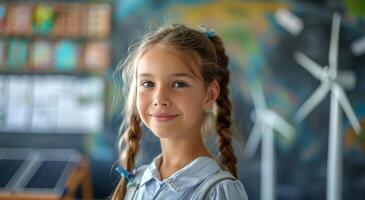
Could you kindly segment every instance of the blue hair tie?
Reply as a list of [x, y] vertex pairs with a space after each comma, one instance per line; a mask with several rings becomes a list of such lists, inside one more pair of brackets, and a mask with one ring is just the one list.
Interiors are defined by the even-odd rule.
[[213, 29], [209, 29], [205, 27], [207, 26], [203, 25], [200, 25], [199, 28], [200, 30], [206, 37], [211, 38], [215, 36], [216, 34], [215, 35], [215, 30]]
[[214, 30], [209, 30], [211, 31], [208, 31], [204, 33], [206, 37], [211, 38], [215, 36], [215, 34]]
[[128, 171], [122, 167], [119, 166], [115, 168], [115, 170], [118, 174], [120, 177], [124, 177], [127, 181], [128, 183], [130, 179], [134, 177], [135, 177], [136, 173], [135, 169], [134, 171], [133, 169], [132, 173], [128, 173], [130, 172]]

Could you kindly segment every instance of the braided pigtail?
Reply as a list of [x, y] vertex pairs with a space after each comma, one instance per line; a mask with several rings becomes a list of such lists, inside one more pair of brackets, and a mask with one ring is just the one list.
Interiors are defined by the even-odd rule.
[[[142, 137], [141, 128], [141, 121], [137, 113], [132, 113], [127, 122], [127, 128], [124, 133], [123, 132], [122, 138], [126, 146], [125, 147], [122, 153], [121, 163], [124, 168], [129, 171], [131, 171], [134, 167], [139, 149], [140, 145], [140, 141]], [[127, 183], [126, 179], [122, 177], [115, 190], [112, 197], [113, 200], [117, 200], [124, 199], [124, 197], [126, 193], [126, 189]]]
[[229, 76], [228, 63], [229, 61], [224, 49], [223, 44], [221, 40], [218, 36], [210, 36], [209, 38], [212, 42], [214, 46], [216, 54], [216, 61], [223, 73], [220, 73], [220, 75], [217, 79], [220, 87], [220, 93], [216, 101], [218, 108], [218, 112], [216, 125], [217, 139], [217, 143], [218, 149], [220, 153], [220, 160], [223, 165], [237, 178], [237, 159], [234, 153], [232, 145], [232, 133], [230, 129], [231, 123], [231, 111], [232, 107], [231, 102], [229, 98], [229, 88], [228, 90]]

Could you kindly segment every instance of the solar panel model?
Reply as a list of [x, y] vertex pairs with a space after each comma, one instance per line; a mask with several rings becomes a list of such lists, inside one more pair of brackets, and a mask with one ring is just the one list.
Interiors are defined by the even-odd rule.
[[[8, 199], [4, 197], [11, 195], [15, 196], [18, 194], [23, 196], [30, 195], [45, 195], [50, 194], [54, 196], [64, 196], [68, 191], [67, 185], [72, 173], [81, 166], [78, 165], [82, 162], [82, 156], [78, 151], [70, 149], [0, 149], [0, 199]], [[76, 182], [82, 182], [80, 179]]]

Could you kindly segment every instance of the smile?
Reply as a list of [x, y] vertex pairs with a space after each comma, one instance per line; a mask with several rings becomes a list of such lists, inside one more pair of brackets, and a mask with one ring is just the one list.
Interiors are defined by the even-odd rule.
[[150, 116], [158, 122], [167, 122], [178, 116], [179, 115], [173, 115], [157, 114], [151, 114]]

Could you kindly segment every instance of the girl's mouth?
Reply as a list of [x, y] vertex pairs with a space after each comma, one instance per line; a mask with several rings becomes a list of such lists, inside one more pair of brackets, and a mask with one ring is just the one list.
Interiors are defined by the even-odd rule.
[[152, 114], [151, 116], [158, 122], [167, 122], [178, 116], [179, 115], [174, 115], [158, 114]]

